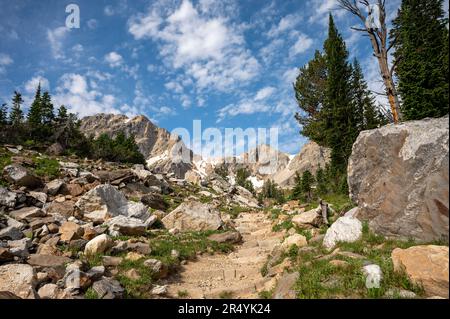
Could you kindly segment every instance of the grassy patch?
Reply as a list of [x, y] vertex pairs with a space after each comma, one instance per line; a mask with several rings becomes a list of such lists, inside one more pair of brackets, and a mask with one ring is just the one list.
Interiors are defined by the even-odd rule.
[[[149, 293], [149, 292], [154, 281], [154, 277], [151, 269], [143, 264], [145, 257], [135, 261], [124, 259], [121, 263], [118, 268], [119, 272], [116, 277], [117, 279], [125, 289], [125, 297], [134, 299], [135, 298], [148, 298], [152, 296]], [[140, 278], [132, 279], [126, 275], [128, 271], [135, 269]]]
[[181, 298], [186, 298], [190, 295], [189, 294], [187, 290], [179, 290], [177, 293], [178, 297]]
[[5, 167], [11, 164], [11, 155], [0, 151], [0, 186], [6, 186], [9, 184], [1, 177], [4, 167]]
[[279, 223], [277, 224], [272, 227], [272, 231], [277, 232], [279, 232], [283, 230], [287, 230], [295, 226], [294, 225], [291, 221], [292, 220], [286, 220]]
[[172, 250], [177, 250], [180, 254], [179, 259], [184, 260], [194, 258], [198, 252], [204, 252], [208, 251], [217, 252], [228, 252], [232, 250], [233, 246], [227, 243], [219, 243], [214, 241], [208, 240], [208, 236], [218, 232], [216, 231], [207, 231], [203, 232], [188, 232], [175, 235], [166, 234], [149, 240], [152, 248], [151, 256], [161, 260], [168, 265], [176, 264], [178, 259], [174, 259], [171, 255]]
[[239, 206], [228, 206], [222, 205], [224, 206], [219, 207], [219, 210], [230, 215], [232, 219], [234, 219], [238, 217], [240, 213], [249, 211], [249, 208], [247, 208]]
[[[419, 296], [423, 296], [423, 288], [413, 284], [404, 273], [394, 272], [391, 257], [392, 250], [398, 247], [404, 249], [417, 244], [412, 241], [402, 241], [386, 239], [382, 236], [376, 235], [369, 231], [367, 225], [363, 226], [363, 235], [361, 239], [352, 243], [340, 243], [336, 246], [342, 251], [346, 251], [361, 255], [365, 258], [360, 259], [337, 255], [328, 259], [317, 259], [318, 255], [325, 255], [326, 251], [319, 246], [316, 252], [307, 251], [299, 252], [297, 258], [299, 275], [299, 279], [295, 287], [298, 298], [312, 299], [333, 298], [382, 298], [389, 289], [403, 289], [412, 291]], [[362, 271], [362, 267], [368, 263], [378, 264], [383, 272], [383, 276], [380, 288], [366, 289], [365, 277]], [[348, 265], [344, 267], [337, 267], [328, 262], [333, 259], [344, 260]]]
[[87, 289], [84, 296], [86, 300], [87, 299], [99, 299], [99, 297], [96, 291], [91, 287]]
[[[340, 212], [346, 212], [355, 206], [352, 202], [348, 195], [342, 194], [327, 194], [320, 197], [326, 202], [329, 203], [334, 210], [339, 213]], [[319, 204], [319, 200], [316, 200], [311, 202], [305, 207], [305, 211], [306, 211], [317, 208]]]
[[259, 298], [264, 299], [272, 299], [273, 293], [272, 291], [262, 290], [264, 291], [259, 292]]
[[36, 166], [34, 170], [34, 173], [39, 176], [44, 177], [48, 177], [49, 179], [53, 179], [58, 177], [59, 176], [59, 172], [60, 166], [57, 160], [44, 157], [36, 157], [32, 160], [34, 161]]

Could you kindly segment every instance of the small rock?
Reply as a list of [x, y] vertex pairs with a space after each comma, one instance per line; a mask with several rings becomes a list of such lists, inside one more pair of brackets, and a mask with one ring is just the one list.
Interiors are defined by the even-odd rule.
[[141, 254], [134, 252], [129, 252], [125, 257], [126, 260], [135, 261], [139, 260], [143, 258], [145, 258], [145, 256]]
[[286, 238], [283, 242], [281, 246], [282, 249], [285, 250], [289, 249], [292, 245], [294, 245], [300, 248], [306, 246], [307, 244], [307, 240], [305, 236], [299, 234], [295, 234]]
[[22, 264], [9, 264], [7, 265], [0, 266], [0, 291], [4, 291], [12, 293], [17, 296], [24, 299], [34, 299], [37, 297], [35, 289], [36, 282], [36, 278], [34, 270], [30, 265]]
[[366, 288], [370, 289], [373, 288], [380, 288], [381, 286], [381, 281], [383, 277], [383, 274], [381, 269], [379, 265], [374, 264], [370, 264], [363, 267], [363, 272], [366, 276]]
[[0, 206], [4, 206], [8, 208], [14, 208], [16, 204], [16, 199], [17, 197], [16, 193], [8, 191], [6, 188], [2, 187], [0, 187]]
[[108, 278], [103, 279], [95, 282], [92, 287], [93, 289], [97, 294], [100, 299], [118, 299], [123, 297], [124, 290], [123, 288], [117, 280], [112, 279]]
[[24, 207], [24, 208], [10, 212], [9, 216], [17, 220], [22, 221], [26, 220], [27, 219], [39, 217], [44, 217], [46, 216], [45, 212], [40, 209], [41, 208], [33, 207]]
[[165, 285], [162, 286], [156, 285], [152, 288], [151, 293], [153, 295], [166, 295], [168, 291], [167, 286]]
[[121, 257], [103, 256], [102, 260], [102, 264], [106, 267], [115, 267], [121, 264], [123, 258]]
[[348, 262], [341, 260], [331, 260], [329, 263], [334, 266], [336, 267], [343, 268], [348, 267], [350, 264]]
[[414, 292], [402, 289], [388, 289], [390, 290], [386, 291], [385, 296], [387, 298], [392, 298], [409, 299], [413, 299], [417, 298], [417, 296]]
[[64, 181], [59, 179], [56, 179], [46, 184], [45, 189], [46, 190], [48, 194], [53, 196], [56, 195], [64, 184]]
[[13, 183], [19, 186], [23, 186], [31, 189], [36, 188], [42, 185], [42, 181], [37, 177], [28, 171], [27, 169], [20, 165], [16, 164], [12, 164], [4, 167], [3, 172], [5, 178], [8, 182]]
[[236, 231], [227, 231], [227, 232], [216, 234], [214, 234], [208, 237], [209, 240], [215, 241], [221, 243], [237, 243], [241, 241], [242, 237], [240, 233]]
[[299, 277], [299, 273], [298, 272], [295, 272], [291, 273], [286, 273], [278, 280], [273, 296], [274, 299], [295, 299], [296, 297], [296, 293], [293, 289], [294, 284], [295, 284]]
[[139, 280], [141, 277], [137, 271], [136, 269], [131, 269], [127, 271], [124, 274], [126, 277], [132, 280]]
[[68, 242], [72, 240], [79, 239], [83, 235], [84, 231], [78, 224], [69, 221], [62, 224], [60, 228], [59, 227], [59, 231], [61, 234], [61, 241]]
[[84, 253], [88, 256], [93, 256], [97, 254], [101, 254], [108, 250], [113, 245], [113, 241], [108, 235], [104, 234], [103, 234], [96, 237], [90, 241], [86, 244]]

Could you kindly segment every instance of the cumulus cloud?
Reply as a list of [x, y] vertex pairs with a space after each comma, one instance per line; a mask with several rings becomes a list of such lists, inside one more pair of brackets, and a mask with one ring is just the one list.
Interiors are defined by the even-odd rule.
[[311, 1], [311, 12], [309, 20], [310, 23], [318, 23], [323, 25], [327, 25], [328, 21], [328, 16], [331, 12], [334, 17], [339, 19], [345, 15], [345, 10], [340, 9], [339, 5], [338, 0], [324, 0], [320, 1]]
[[[245, 83], [255, 77], [259, 72], [260, 66], [257, 60], [252, 56], [251, 51], [245, 48], [245, 40], [238, 27], [216, 12], [205, 12], [197, 8], [188, 0], [183, 0], [180, 6], [170, 13], [159, 12], [155, 7], [151, 8], [147, 14], [139, 14], [130, 18], [128, 22], [128, 30], [136, 40], [151, 39], [159, 44], [160, 54], [168, 65], [175, 69], [184, 70], [185, 74], [192, 79], [200, 90], [212, 87], [223, 91], [239, 83]], [[204, 8], [208, 7], [208, 1], [200, 3]]]
[[64, 58], [63, 45], [63, 41], [70, 30], [64, 26], [50, 30], [49, 28], [47, 31], [47, 38], [49, 42], [53, 57], [56, 59], [60, 59]]
[[98, 24], [98, 21], [95, 19], [91, 19], [87, 21], [87, 24], [88, 28], [92, 30], [97, 28]]
[[119, 54], [116, 52], [113, 51], [104, 56], [106, 57], [104, 59], [112, 68], [116, 67], [119, 67], [123, 62], [123, 57]]
[[120, 113], [116, 106], [116, 98], [112, 95], [108, 94], [104, 94], [92, 88], [89, 83], [86, 77], [82, 75], [74, 73], [65, 73], [59, 80], [58, 86], [56, 88], [56, 93], [53, 98], [55, 105], [64, 105], [72, 112], [76, 113], [81, 117], [82, 117], [98, 113], [113, 113], [115, 114]]

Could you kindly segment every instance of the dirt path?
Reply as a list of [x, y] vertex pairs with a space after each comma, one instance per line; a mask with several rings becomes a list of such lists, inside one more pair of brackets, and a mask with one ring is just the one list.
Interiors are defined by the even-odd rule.
[[242, 244], [238, 245], [232, 253], [228, 254], [205, 255], [201, 256], [194, 262], [190, 262], [183, 267], [177, 278], [172, 278], [168, 285], [169, 297], [178, 298], [179, 291], [185, 291], [189, 294], [183, 298], [218, 298], [226, 292], [230, 298], [258, 298], [258, 292], [262, 290], [267, 279], [262, 277], [260, 271], [273, 247], [279, 242], [282, 235], [271, 231], [271, 222], [262, 212], [240, 213], [240, 216], [235, 221], [236, 229], [240, 232], [243, 238]]

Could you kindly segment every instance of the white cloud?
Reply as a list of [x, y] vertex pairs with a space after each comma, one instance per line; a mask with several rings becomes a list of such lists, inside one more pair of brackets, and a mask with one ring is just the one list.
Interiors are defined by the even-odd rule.
[[183, 91], [183, 86], [181, 86], [178, 82], [174, 81], [171, 81], [165, 84], [166, 89], [167, 89], [176, 93], [177, 93], [181, 94]]
[[98, 21], [95, 19], [91, 19], [87, 21], [87, 25], [89, 29], [93, 29], [92, 30], [97, 28], [98, 24]]
[[116, 52], [113, 51], [105, 55], [105, 60], [112, 68], [120, 66], [123, 62], [123, 57], [119, 54]]
[[13, 60], [8, 54], [0, 53], [0, 74], [1, 74], [7, 71], [5, 67], [13, 63], [14, 62]]
[[311, 48], [314, 42], [311, 38], [304, 34], [300, 34], [295, 44], [291, 47], [290, 52], [290, 57], [293, 57], [297, 55], [305, 52], [310, 48]]
[[318, 23], [324, 25], [324, 26], [328, 24], [328, 16], [331, 12], [334, 17], [338, 19], [342, 17], [346, 14], [345, 10], [340, 9], [339, 5], [338, 0], [323, 0], [319, 1], [311, 1], [311, 5], [312, 5], [311, 9], [312, 11], [309, 20], [310, 23]]
[[40, 83], [42, 91], [43, 90], [49, 90], [50, 87], [48, 79], [42, 76], [39, 75], [32, 78], [28, 81], [25, 84], [25, 91], [30, 94], [34, 94], [39, 84]]
[[[150, 39], [159, 42], [160, 54], [168, 65], [175, 69], [182, 69], [188, 77], [193, 79], [199, 90], [213, 88], [223, 91], [239, 83], [245, 83], [255, 77], [259, 72], [260, 66], [249, 50], [245, 49], [245, 41], [238, 26], [232, 24], [230, 20], [211, 12], [207, 14], [195, 8], [189, 0], [184, 0], [179, 7], [169, 14], [160, 13], [155, 7], [151, 8], [147, 14], [139, 14], [130, 18], [128, 24], [128, 30], [137, 40], [144, 39]], [[203, 7], [207, 7], [207, 3], [203, 1]]]
[[259, 101], [264, 100], [271, 96], [275, 91], [275, 88], [270, 86], [259, 90], [256, 95], [255, 97], [255, 101]]
[[50, 43], [50, 47], [52, 52], [53, 57], [56, 59], [60, 59], [64, 58], [63, 45], [62, 43], [67, 34], [70, 30], [64, 26], [60, 27], [59, 27], [52, 30], [48, 29], [47, 32], [47, 38]]
[[227, 117], [234, 117], [243, 114], [247, 115], [252, 114], [263, 112], [268, 112], [272, 108], [266, 104], [257, 102], [253, 99], [245, 99], [240, 101], [236, 104], [231, 104], [226, 106], [222, 108], [218, 111], [217, 123], [220, 122]]
[[287, 70], [283, 73], [282, 77], [285, 83], [289, 84], [290, 85], [295, 82], [299, 74], [299, 69], [297, 68], [292, 68]]
[[115, 97], [107, 94], [105, 95], [91, 87], [88, 83], [86, 77], [79, 74], [71, 73], [66, 73], [59, 79], [59, 83], [56, 89], [56, 93], [53, 98], [55, 105], [64, 105], [72, 112], [77, 113], [81, 117], [99, 113], [120, 113], [118, 109], [115, 108], [116, 101]]
[[289, 14], [281, 19], [278, 24], [274, 26], [269, 30], [268, 35], [270, 37], [275, 37], [280, 35], [280, 34], [293, 28], [301, 21], [301, 16], [300, 16], [296, 14]]
[[104, 9], [104, 14], [108, 16], [110, 16], [114, 15], [115, 12], [114, 11], [113, 7], [109, 5], [107, 5]]

